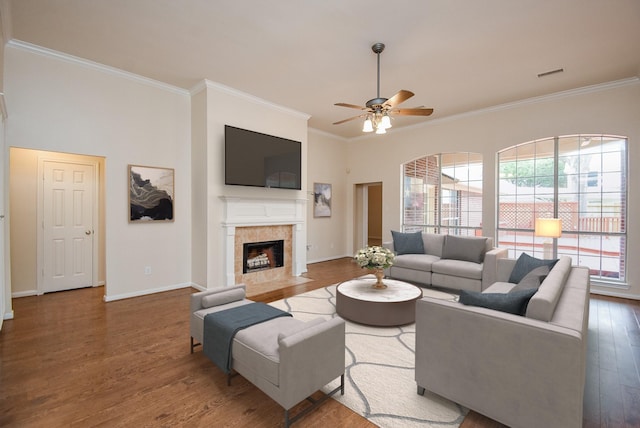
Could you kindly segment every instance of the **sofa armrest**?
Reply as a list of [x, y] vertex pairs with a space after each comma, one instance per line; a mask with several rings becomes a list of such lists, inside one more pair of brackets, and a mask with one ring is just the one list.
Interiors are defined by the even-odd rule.
[[395, 251], [393, 241], [387, 241], [382, 243], [382, 247], [383, 247], [390, 250], [391, 251]]
[[239, 289], [243, 289], [246, 294], [246, 288], [245, 284], [238, 284], [238, 285], [227, 287], [218, 288], [194, 293], [190, 295], [190, 313], [192, 313], [203, 308], [202, 303], [202, 298], [206, 296], [216, 294], [227, 293], [231, 290]]
[[498, 280], [497, 267], [497, 260], [500, 259], [507, 258], [508, 254], [508, 249], [497, 248], [493, 248], [493, 249], [485, 253], [483, 264], [482, 281], [482, 290], [487, 288]]
[[515, 315], [426, 297], [416, 302], [416, 360], [415, 377], [418, 385], [507, 425], [529, 427], [537, 426], [582, 427], [582, 419], [585, 366], [581, 363], [584, 342], [586, 333]]
[[280, 378], [279, 387], [283, 394], [283, 407], [288, 408], [299, 402], [303, 398], [309, 396], [345, 372], [345, 321], [339, 317], [335, 317], [324, 322], [310, 327], [281, 339], [279, 343], [280, 371]]

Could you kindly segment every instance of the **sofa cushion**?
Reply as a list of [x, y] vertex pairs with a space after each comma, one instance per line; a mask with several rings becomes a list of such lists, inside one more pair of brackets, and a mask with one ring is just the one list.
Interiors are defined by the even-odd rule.
[[448, 259], [442, 259], [432, 264], [432, 272], [447, 275], [454, 277], [460, 277], [478, 280], [482, 280], [483, 267], [482, 263], [478, 263], [460, 260]]
[[510, 275], [508, 282], [514, 283], [518, 283], [530, 272], [537, 267], [546, 265], [551, 270], [559, 259], [550, 259], [546, 260], [540, 259], [535, 258], [525, 253], [521, 253], [517, 260], [515, 265]]
[[460, 237], [452, 235], [446, 235], [444, 242], [442, 257], [444, 259], [450, 259], [467, 261], [477, 263], [482, 263], [486, 252], [486, 246], [487, 238], [481, 237]]
[[400, 255], [395, 258], [393, 266], [397, 268], [405, 268], [419, 270], [428, 272], [432, 272], [432, 264], [440, 259], [439, 257], [426, 254], [403, 254], [405, 255]]
[[291, 330], [284, 332], [280, 332], [278, 335], [278, 344], [285, 338], [293, 335], [310, 328], [316, 325], [321, 324], [326, 321], [323, 317], [318, 317], [306, 322]]
[[201, 304], [203, 308], [209, 308], [215, 306], [223, 305], [232, 302], [242, 300], [245, 296], [245, 291], [242, 287], [220, 292], [208, 295], [202, 297]]
[[441, 234], [427, 233], [423, 233], [422, 236], [424, 249], [426, 254], [436, 256], [440, 258], [442, 255], [443, 248], [446, 235]]
[[525, 275], [511, 291], [517, 291], [530, 288], [534, 288], [537, 289], [545, 279], [549, 273], [550, 269], [548, 265], [544, 265], [536, 268], [531, 271]]
[[253, 301], [245, 299], [241, 299], [224, 304], [220, 305], [213, 306], [206, 308], [204, 308], [194, 312], [193, 315], [202, 320], [203, 320], [206, 315], [210, 313], [219, 312], [224, 310], [251, 303], [253, 303]]
[[279, 317], [274, 319], [261, 323], [252, 326], [237, 332], [234, 339], [232, 347], [232, 353], [233, 359], [242, 362], [244, 366], [252, 367], [253, 371], [270, 382], [275, 385], [279, 385], [279, 352], [278, 335], [298, 331], [305, 323], [297, 319], [290, 317]]
[[485, 289], [481, 290], [485, 293], [507, 293], [511, 291], [516, 285], [511, 283], [497, 281], [499, 282], [495, 282]]
[[524, 315], [526, 311], [527, 305], [532, 296], [536, 293], [536, 289], [533, 288], [514, 292], [504, 293], [486, 293], [463, 290], [461, 290], [460, 295], [459, 302], [466, 305], [482, 307], [518, 315]]
[[419, 231], [414, 233], [404, 233], [395, 231], [391, 231], [393, 240], [394, 249], [397, 255], [408, 254], [424, 254], [424, 245], [422, 237], [422, 232]]

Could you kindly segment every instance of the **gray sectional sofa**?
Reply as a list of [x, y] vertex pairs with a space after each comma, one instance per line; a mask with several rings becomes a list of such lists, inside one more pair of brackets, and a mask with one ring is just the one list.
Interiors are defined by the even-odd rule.
[[[525, 306], [524, 316], [493, 309], [425, 297], [416, 302], [416, 335], [415, 376], [419, 393], [429, 390], [511, 427], [534, 428], [561, 428], [582, 427], [589, 309], [590, 276], [586, 267], [572, 267], [570, 257], [561, 257], [546, 275], [538, 275], [539, 286]], [[519, 284], [509, 283], [517, 260], [503, 258], [497, 260], [494, 284], [475, 296], [494, 301], [532, 278], [527, 274]]]
[[496, 260], [500, 258], [506, 258], [508, 253], [506, 249], [493, 248], [493, 239], [486, 237], [475, 237], [434, 234], [417, 232], [413, 233], [392, 232], [393, 241], [382, 243], [385, 247], [397, 253], [393, 266], [385, 270], [385, 275], [391, 278], [402, 280], [417, 284], [428, 285], [460, 290], [472, 290], [481, 291], [494, 282]]

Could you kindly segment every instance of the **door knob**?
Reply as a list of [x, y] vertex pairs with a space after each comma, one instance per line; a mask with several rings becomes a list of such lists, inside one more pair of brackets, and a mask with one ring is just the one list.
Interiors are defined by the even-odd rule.
[[90, 235], [91, 233], [91, 231], [90, 230], [86, 230], [85, 233], [86, 235]]

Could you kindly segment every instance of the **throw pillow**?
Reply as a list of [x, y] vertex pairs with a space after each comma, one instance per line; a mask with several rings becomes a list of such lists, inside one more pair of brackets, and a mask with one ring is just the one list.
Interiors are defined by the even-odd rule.
[[452, 235], [446, 235], [443, 250], [442, 258], [460, 260], [478, 263], [482, 263], [483, 262], [486, 249], [486, 242], [487, 238], [475, 237], [460, 237]]
[[397, 255], [408, 254], [424, 254], [424, 245], [422, 237], [422, 232], [406, 233], [391, 231], [393, 240], [394, 249]]
[[237, 288], [235, 289], [229, 290], [218, 293], [211, 294], [203, 297], [201, 303], [203, 308], [208, 308], [225, 304], [244, 299], [245, 295], [245, 290], [242, 288]]
[[544, 265], [534, 269], [522, 278], [516, 286], [509, 291], [512, 292], [526, 289], [533, 288], [537, 289], [544, 280], [550, 271], [549, 266]]
[[538, 290], [534, 288], [509, 293], [484, 293], [472, 291], [461, 290], [460, 295], [459, 302], [466, 305], [482, 307], [517, 315], [525, 315], [528, 303], [531, 298]]
[[547, 260], [539, 259], [532, 257], [525, 253], [522, 253], [517, 260], [515, 265], [510, 275], [508, 282], [513, 283], [518, 283], [530, 272], [534, 269], [538, 267], [546, 265], [550, 271], [559, 259], [552, 259]]

